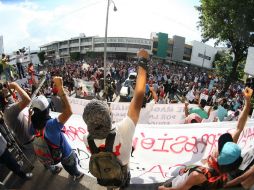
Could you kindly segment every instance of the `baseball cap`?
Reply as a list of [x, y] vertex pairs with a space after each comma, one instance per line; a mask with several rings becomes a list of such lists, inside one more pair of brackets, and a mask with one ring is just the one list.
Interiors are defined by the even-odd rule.
[[34, 97], [36, 98], [32, 100], [31, 108], [36, 108], [40, 110], [40, 111], [44, 111], [45, 110], [49, 107], [49, 103], [46, 97], [42, 95], [36, 97]]
[[226, 133], [222, 135], [221, 135], [218, 141], [218, 152], [219, 150], [218, 162], [219, 166], [231, 166], [235, 168], [238, 168], [242, 161], [241, 153], [241, 149], [240, 148], [237, 144], [233, 142], [233, 139], [231, 135], [232, 134]]

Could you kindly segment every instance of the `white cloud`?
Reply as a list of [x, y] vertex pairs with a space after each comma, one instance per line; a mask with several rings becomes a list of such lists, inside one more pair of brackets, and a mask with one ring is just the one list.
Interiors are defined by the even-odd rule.
[[[87, 36], [94, 35], [104, 36], [106, 15], [106, 0], [74, 0], [70, 1], [66, 0], [59, 5], [55, 7], [46, 8], [49, 4], [39, 4], [35, 2], [26, 1], [21, 4], [4, 4], [0, 2], [0, 18], [6, 18], [1, 20], [1, 31], [0, 35], [4, 35], [4, 43], [5, 51], [10, 52], [14, 51], [19, 48], [25, 46], [31, 46], [31, 49], [38, 49], [40, 45], [54, 41], [66, 39], [77, 36], [81, 33], [85, 33]], [[119, 11], [113, 12], [113, 5], [110, 6], [108, 36], [124, 36], [149, 38], [152, 32], [167, 32], [171, 38], [174, 34], [186, 37], [186, 41], [195, 40], [201, 40], [200, 33], [196, 28], [198, 19], [198, 12], [194, 9], [193, 4], [186, 4], [184, 0], [114, 0]]]

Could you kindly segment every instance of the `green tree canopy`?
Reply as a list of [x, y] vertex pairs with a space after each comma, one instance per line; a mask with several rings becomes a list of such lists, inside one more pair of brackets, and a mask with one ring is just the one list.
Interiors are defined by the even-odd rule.
[[72, 52], [71, 54], [70, 52], [70, 57], [71, 61], [79, 61], [81, 57], [81, 56], [80, 52]]
[[226, 86], [226, 87], [233, 81], [237, 79], [237, 70], [238, 66], [241, 62], [245, 60], [247, 54], [247, 50], [249, 46], [253, 46], [254, 42], [254, 0], [241, 0], [243, 1], [235, 0], [200, 0], [201, 4], [199, 7], [196, 7], [200, 14], [200, 20], [198, 25], [201, 28], [203, 41], [207, 41], [211, 39], [215, 39], [216, 41], [215, 45], [218, 45], [220, 43], [224, 43], [230, 49], [234, 56], [234, 59], [232, 63], [232, 69], [230, 72]]
[[[231, 54], [227, 52], [223, 51], [222, 52], [218, 52], [215, 57], [215, 59], [213, 63], [214, 67], [215, 67], [215, 71], [216, 75], [217, 75], [224, 78], [224, 79], [228, 79], [230, 76], [231, 71], [232, 73], [233, 65], [233, 58]], [[236, 79], [240, 80], [241, 79], [243, 78], [244, 72], [244, 67], [245, 59], [238, 64], [237, 70], [237, 74]]]

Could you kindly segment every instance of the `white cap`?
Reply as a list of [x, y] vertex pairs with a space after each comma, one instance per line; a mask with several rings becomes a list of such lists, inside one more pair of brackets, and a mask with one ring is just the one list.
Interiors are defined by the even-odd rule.
[[44, 111], [45, 110], [49, 107], [49, 103], [46, 97], [42, 95], [35, 97], [32, 101], [31, 108], [36, 108], [40, 110], [40, 111]]

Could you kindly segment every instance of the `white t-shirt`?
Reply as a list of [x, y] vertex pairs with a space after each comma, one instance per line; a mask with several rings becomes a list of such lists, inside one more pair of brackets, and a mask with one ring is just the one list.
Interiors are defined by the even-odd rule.
[[[115, 138], [113, 151], [116, 156], [117, 154], [118, 159], [122, 162], [123, 165], [127, 165], [129, 163], [131, 150], [132, 150], [132, 141], [135, 131], [135, 125], [133, 121], [127, 116], [121, 121], [113, 125], [113, 128], [115, 128], [116, 135]], [[94, 140], [97, 147], [104, 147], [105, 145], [105, 139], [96, 139]], [[83, 138], [84, 140], [85, 145], [88, 149], [88, 151], [89, 151], [87, 139], [88, 134], [85, 134]]]

